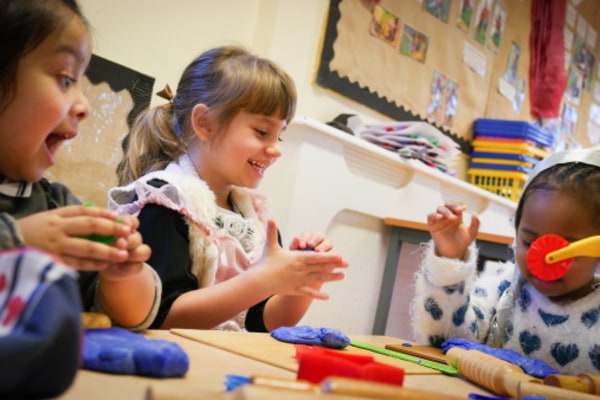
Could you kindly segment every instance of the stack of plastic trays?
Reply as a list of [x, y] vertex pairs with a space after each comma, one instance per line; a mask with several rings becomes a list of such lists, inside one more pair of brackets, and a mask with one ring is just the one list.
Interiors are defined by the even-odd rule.
[[538, 161], [546, 157], [553, 140], [551, 134], [528, 122], [520, 121], [489, 119], [476, 119], [474, 127], [474, 138], [472, 145], [471, 159], [467, 172], [468, 178], [470, 183], [516, 202], [520, 197], [529, 173]]

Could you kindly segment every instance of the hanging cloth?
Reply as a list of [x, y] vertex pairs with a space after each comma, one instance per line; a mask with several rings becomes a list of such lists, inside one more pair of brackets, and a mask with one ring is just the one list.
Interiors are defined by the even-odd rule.
[[566, 6], [566, 0], [532, 0], [532, 12], [530, 42], [530, 108], [532, 116], [539, 118], [555, 118], [559, 116], [561, 100], [566, 86], [564, 34], [564, 29]]

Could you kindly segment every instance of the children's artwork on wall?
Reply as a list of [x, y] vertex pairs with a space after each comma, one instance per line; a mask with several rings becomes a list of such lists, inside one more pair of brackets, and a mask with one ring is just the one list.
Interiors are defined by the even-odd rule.
[[599, 145], [600, 143], [600, 126], [593, 124], [588, 123], [587, 128], [587, 137], [589, 141], [592, 146]]
[[596, 59], [592, 51], [588, 48], [587, 62], [587, 66], [583, 73], [582, 80], [583, 78], [583, 86], [586, 91], [590, 92], [592, 87], [593, 81], [593, 73]]
[[463, 31], [468, 33], [470, 31], [473, 14], [475, 0], [460, 0], [459, 10], [457, 22], [457, 27]]
[[572, 49], [572, 62], [579, 70], [583, 72], [587, 67], [587, 50], [584, 44], [582, 37], [576, 34], [573, 39]]
[[447, 24], [449, 12], [451, 4], [451, 0], [424, 0], [423, 3], [424, 7], [427, 12]]
[[428, 36], [416, 30], [405, 23], [403, 29], [401, 44], [400, 49], [401, 54], [405, 55], [419, 62], [424, 63], [426, 60], [426, 56], [429, 43], [429, 39]]
[[574, 65], [582, 75], [582, 89], [590, 92], [592, 87], [593, 77], [593, 72], [595, 68], [595, 57], [592, 49], [587, 46], [579, 35], [574, 35], [573, 44], [571, 51], [572, 57], [572, 65]]
[[582, 74], [576, 67], [570, 67], [567, 76], [567, 83], [565, 93], [565, 97], [570, 101], [577, 105], [578, 105], [580, 100], [582, 88], [583, 80]]
[[515, 96], [513, 100], [513, 109], [516, 114], [520, 114], [521, 110], [521, 107], [525, 98], [526, 80], [522, 78], [518, 80], [518, 81], [516, 89]]
[[578, 112], [576, 108], [570, 104], [564, 101], [561, 117], [561, 128], [562, 134], [568, 138], [573, 138], [573, 136], [578, 119]]
[[592, 102], [590, 105], [589, 115], [589, 119], [588, 117], [589, 122], [593, 123], [599, 127], [600, 127], [600, 105], [597, 104]]
[[498, 53], [502, 40], [504, 32], [504, 28], [506, 23], [507, 13], [506, 8], [497, 3], [494, 8], [494, 11], [491, 22], [491, 29], [488, 42], [488, 47], [493, 53]]
[[394, 47], [397, 45], [399, 36], [399, 27], [400, 21], [398, 17], [378, 4], [374, 6], [372, 22], [370, 28], [370, 32], [372, 35], [377, 37]]
[[588, 27], [586, 35], [586, 45], [591, 49], [595, 49], [596, 45], [597, 36], [597, 32], [592, 25], [588, 25]]
[[436, 122], [442, 121], [444, 104], [443, 103], [444, 95], [446, 84], [446, 76], [438, 71], [434, 71], [431, 83], [430, 92], [430, 99], [429, 104], [427, 110], [427, 118], [428, 118]]
[[474, 36], [475, 40], [482, 45], [485, 45], [487, 34], [488, 28], [490, 24], [492, 0], [481, 0], [477, 8], [475, 23]]
[[444, 114], [443, 125], [452, 128], [454, 123], [454, 119], [456, 115], [459, 101], [459, 86], [457, 82], [448, 78], [446, 82], [444, 109]]
[[[367, 107], [377, 114], [398, 121], [427, 121], [458, 143], [464, 154], [470, 154], [473, 134], [473, 120], [486, 116], [508, 119], [527, 119], [529, 115], [530, 76], [523, 71], [523, 60], [530, 60], [529, 34], [531, 30], [531, 3], [523, 0], [456, 0], [449, 2], [449, 24], [436, 20], [429, 11], [436, 15], [436, 7], [444, 8], [446, 3], [427, 0], [328, 0], [329, 6], [314, 81], [319, 88], [338, 95]], [[487, 45], [491, 29], [494, 6], [498, 1], [506, 8], [506, 25], [500, 30], [502, 47], [498, 56], [494, 56]], [[456, 112], [453, 116], [451, 102], [446, 106], [443, 92], [447, 85], [436, 91], [432, 91], [432, 81], [435, 70], [456, 82], [458, 91]], [[398, 23], [399, 35], [397, 48], [393, 47], [393, 38], [385, 40], [375, 34], [386, 19], [392, 20], [400, 16]], [[526, 81], [525, 100], [521, 103], [520, 114], [515, 116], [513, 101], [518, 100], [516, 92], [519, 73]], [[512, 94], [509, 98], [498, 92], [496, 84], [506, 73], [511, 82]], [[508, 60], [511, 40], [520, 48], [513, 50], [512, 67], [520, 64], [517, 71], [509, 69]], [[471, 21], [468, 34], [456, 26], [462, 14], [464, 21]], [[474, 39], [477, 25], [481, 33], [481, 44]], [[427, 38], [425, 48], [416, 40]], [[564, 95], [564, 84], [560, 89], [559, 99]], [[557, 105], [556, 118], [561, 109]]]
[[83, 201], [95, 203], [99, 206], [106, 206], [106, 194], [109, 189], [117, 184], [116, 168], [123, 155], [121, 144], [129, 132], [131, 124], [140, 112], [149, 106], [155, 79], [146, 75], [100, 57], [93, 55], [88, 69], [83, 79], [84, 93], [90, 103], [90, 116], [79, 124], [79, 134], [75, 139], [65, 142], [57, 154], [57, 163], [47, 171], [46, 177], [50, 180], [65, 183]]
[[521, 50], [519, 46], [516, 42], [512, 41], [511, 44], [511, 48], [507, 65], [507, 67], [503, 76], [504, 80], [512, 85], [515, 85], [518, 68], [518, 65], [520, 57]]

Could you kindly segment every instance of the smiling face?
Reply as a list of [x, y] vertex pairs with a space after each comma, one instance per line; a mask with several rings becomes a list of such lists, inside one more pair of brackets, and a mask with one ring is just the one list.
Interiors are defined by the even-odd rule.
[[595, 273], [599, 263], [599, 259], [590, 257], [576, 257], [566, 275], [556, 281], [548, 282], [542, 281], [533, 276], [527, 267], [526, 257], [530, 244], [539, 237], [545, 234], [555, 234], [561, 236], [570, 242], [576, 241], [590, 236], [599, 235], [600, 231], [595, 225], [593, 212], [575, 197], [564, 192], [553, 190], [535, 190], [527, 197], [523, 206], [522, 216], [517, 230], [516, 253], [516, 258], [521, 274], [541, 293], [556, 300], [570, 299], [574, 300], [582, 297], [591, 292]]
[[90, 38], [85, 24], [78, 18], [74, 16], [66, 25], [64, 30], [49, 36], [36, 48], [21, 58], [17, 70], [16, 95], [14, 99], [0, 114], [0, 174], [12, 180], [36, 182], [43, 176], [45, 170], [54, 164], [56, 152], [62, 142], [77, 136], [79, 122], [89, 114], [89, 104], [82, 93], [81, 80], [91, 57]]
[[206, 181], [217, 197], [217, 203], [221, 205], [226, 204], [228, 194], [232, 185], [250, 188], [257, 188], [264, 175], [265, 170], [275, 162], [281, 155], [279, 143], [281, 133], [286, 128], [286, 122], [278, 117], [274, 116], [267, 116], [240, 111], [220, 133], [208, 128], [208, 133], [205, 142], [198, 143], [199, 155], [190, 154], [198, 170], [199, 176]]

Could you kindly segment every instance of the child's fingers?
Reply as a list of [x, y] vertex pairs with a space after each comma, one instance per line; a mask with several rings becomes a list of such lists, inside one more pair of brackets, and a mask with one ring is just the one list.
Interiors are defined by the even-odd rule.
[[[323, 234], [319, 232], [304, 232], [297, 236], [294, 237], [290, 245], [290, 250], [305, 250], [307, 249], [311, 250], [315, 250], [319, 245], [325, 241], [325, 238]], [[326, 244], [321, 247], [320, 251], [326, 251]]]
[[139, 220], [138, 218], [134, 216], [125, 215], [120, 217], [121, 220], [124, 225], [130, 226], [132, 231], [137, 230], [139, 226]]
[[332, 250], [333, 249], [333, 245], [331, 241], [326, 239], [325, 239], [315, 245], [312, 246], [316, 252], [327, 252]]
[[111, 245], [98, 242], [83, 238], [73, 237], [65, 241], [59, 254], [63, 257], [71, 257], [81, 259], [95, 260], [99, 262], [109, 262], [118, 263], [127, 261], [129, 257], [129, 253], [127, 250], [117, 248]]
[[329, 295], [316, 289], [312, 288], [308, 286], [303, 286], [298, 289], [298, 292], [314, 299], [324, 300], [328, 300], [329, 299]]
[[329, 252], [300, 252], [299, 256], [301, 257], [303, 263], [307, 265], [316, 265], [320, 267], [331, 267], [335, 268], [340, 267], [347, 267], [349, 264], [343, 257], [337, 254]]
[[469, 227], [469, 233], [472, 238], [475, 238], [477, 235], [480, 224], [480, 220], [479, 219], [476, 215], [472, 215], [471, 218], [471, 223]]
[[118, 214], [105, 208], [87, 205], [72, 205], [61, 207], [56, 209], [56, 211], [60, 216], [65, 217], [85, 216], [104, 218], [115, 220], [119, 218]]
[[277, 229], [276, 223], [272, 220], [268, 220], [267, 225], [267, 244], [270, 248], [272, 246], [279, 247], [279, 245]]
[[150, 258], [151, 254], [151, 248], [147, 245], [143, 244], [138, 246], [134, 249], [129, 251], [129, 256], [127, 261], [130, 263], [136, 263], [146, 262]]
[[116, 220], [93, 216], [74, 216], [65, 221], [64, 231], [67, 236], [81, 236], [95, 234], [97, 235], [121, 237], [130, 235], [132, 231], [131, 227]]

